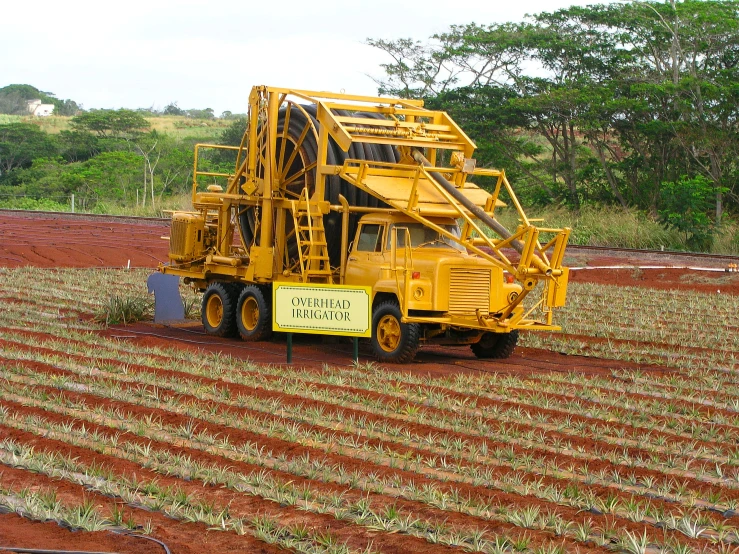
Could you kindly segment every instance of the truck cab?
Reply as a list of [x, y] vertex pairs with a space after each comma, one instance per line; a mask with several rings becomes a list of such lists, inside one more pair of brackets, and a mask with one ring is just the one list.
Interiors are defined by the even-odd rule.
[[[500, 313], [521, 293], [521, 286], [513, 282], [502, 268], [468, 251], [462, 244], [448, 236], [461, 237], [461, 230], [455, 219], [446, 217], [430, 218], [430, 222], [439, 229], [446, 231], [446, 235], [406, 215], [388, 212], [363, 215], [349, 251], [343, 275], [345, 285], [372, 286], [373, 340], [375, 351], [383, 361], [406, 361], [413, 358], [421, 342], [454, 345], [460, 344], [499, 343], [507, 328], [490, 328], [486, 321], [490, 314]], [[495, 357], [493, 349], [474, 348], [475, 353], [484, 357]], [[507, 344], [517, 337], [515, 333], [502, 341]]]

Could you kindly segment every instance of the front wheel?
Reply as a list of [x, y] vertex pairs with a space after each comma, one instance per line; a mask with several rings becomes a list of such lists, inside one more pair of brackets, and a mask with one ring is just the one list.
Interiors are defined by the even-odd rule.
[[236, 321], [239, 333], [242, 339], [246, 341], [255, 341], [264, 340], [270, 337], [272, 332], [271, 310], [269, 300], [265, 295], [260, 287], [253, 285], [246, 285], [242, 291], [238, 300]]
[[387, 301], [378, 305], [374, 311], [372, 319], [372, 343], [376, 356], [380, 361], [396, 363], [402, 363], [412, 361], [419, 347], [420, 331], [420, 325], [416, 323], [402, 323], [400, 307], [396, 301]]
[[518, 330], [514, 330], [508, 333], [485, 333], [477, 343], [471, 345], [471, 349], [477, 358], [500, 359], [508, 358], [512, 353], [516, 346], [519, 334]]
[[218, 282], [211, 282], [203, 295], [202, 306], [202, 322], [206, 332], [211, 335], [222, 337], [231, 337], [236, 335], [236, 323], [235, 319], [236, 309], [237, 289], [233, 284]]

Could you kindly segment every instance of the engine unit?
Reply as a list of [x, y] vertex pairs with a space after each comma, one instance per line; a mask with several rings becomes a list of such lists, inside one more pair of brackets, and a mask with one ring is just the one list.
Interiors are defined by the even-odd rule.
[[202, 215], [190, 213], [181, 213], [175, 212], [172, 217], [170, 237], [170, 242], [169, 257], [171, 261], [179, 263], [190, 262], [202, 256], [204, 251], [203, 245], [205, 236], [205, 221]]

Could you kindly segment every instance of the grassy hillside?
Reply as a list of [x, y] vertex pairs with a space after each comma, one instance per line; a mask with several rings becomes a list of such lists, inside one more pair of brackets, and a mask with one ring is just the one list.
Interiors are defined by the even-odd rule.
[[[157, 116], [155, 117], [146, 117], [151, 129], [178, 138], [182, 138], [194, 135], [205, 138], [217, 138], [221, 132], [231, 124], [232, 120], [220, 119], [195, 119], [184, 116]], [[11, 123], [28, 123], [36, 125], [41, 129], [51, 134], [56, 134], [64, 130], [70, 130], [70, 124], [72, 117], [66, 116], [55, 116], [43, 117], [8, 115], [0, 114], [0, 125]]]

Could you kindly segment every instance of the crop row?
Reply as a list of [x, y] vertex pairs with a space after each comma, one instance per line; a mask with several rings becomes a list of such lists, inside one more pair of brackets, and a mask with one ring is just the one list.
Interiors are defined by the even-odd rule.
[[[144, 276], [133, 272], [97, 272], [86, 284], [86, 271], [61, 271], [38, 275], [22, 296], [17, 293], [24, 274], [5, 271], [12, 286], [0, 286], [0, 295], [17, 299], [0, 305], [0, 364], [4, 368], [0, 391], [6, 407], [0, 413], [0, 462], [111, 495], [127, 506], [141, 505], [176, 518], [300, 551], [356, 552], [431, 549], [443, 544], [483, 552], [540, 552], [620, 550], [627, 552], [730, 552], [738, 547], [739, 453], [735, 440], [739, 426], [737, 377], [733, 366], [703, 360], [702, 367], [681, 373], [616, 370], [610, 375], [538, 373], [459, 375], [437, 380], [365, 364], [350, 368], [309, 369], [258, 365], [236, 358], [175, 348], [146, 347], [128, 340], [110, 340], [91, 319], [101, 294], [137, 293]], [[0, 501], [28, 515], [45, 501], [24, 490], [11, 490], [0, 476]], [[122, 524], [109, 509], [91, 518], [102, 525]], [[59, 508], [60, 519], [70, 520], [83, 504]], [[151, 472], [135, 481], [123, 465]], [[47, 294], [50, 286], [60, 288], [58, 299]], [[143, 490], [152, 491], [145, 499], [130, 495]]]

